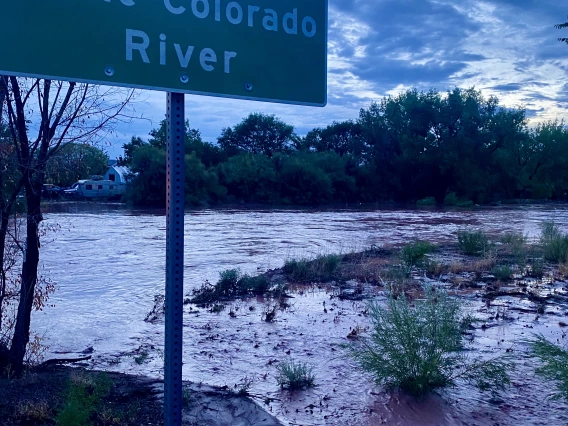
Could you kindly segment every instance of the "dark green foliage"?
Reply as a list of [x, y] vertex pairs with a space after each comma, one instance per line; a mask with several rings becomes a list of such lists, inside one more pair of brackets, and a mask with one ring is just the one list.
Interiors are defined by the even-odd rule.
[[538, 335], [530, 342], [531, 353], [534, 357], [538, 358], [541, 364], [536, 371], [546, 379], [554, 382], [557, 390], [553, 397], [556, 399], [563, 399], [568, 403], [568, 350], [550, 342], [543, 335]]
[[483, 231], [462, 231], [457, 232], [458, 244], [459, 248], [464, 254], [469, 255], [479, 256], [487, 254], [490, 247], [489, 241], [486, 235]]
[[416, 242], [408, 244], [403, 247], [400, 252], [400, 257], [404, 265], [410, 268], [419, 264], [424, 260], [425, 255], [433, 251], [434, 247], [431, 243], [424, 241], [416, 241]]
[[298, 362], [291, 360], [280, 363], [278, 367], [277, 383], [281, 388], [291, 390], [301, 390], [315, 386], [315, 376], [313, 373], [313, 368], [306, 363]]
[[268, 115], [261, 113], [252, 113], [233, 128], [224, 128], [218, 139], [219, 146], [229, 155], [234, 155], [240, 152], [245, 152], [255, 154], [261, 154], [271, 157], [274, 153], [284, 151], [290, 148], [296, 137], [293, 126], [286, 124], [278, 118], [273, 115]]
[[55, 420], [58, 426], [82, 426], [90, 424], [90, 418], [100, 404], [102, 398], [107, 397], [113, 384], [106, 374], [102, 373], [95, 378], [95, 380], [91, 380], [81, 376], [77, 376], [75, 380], [71, 380], [69, 385], [68, 392], [64, 405], [57, 415]]
[[239, 269], [231, 269], [220, 272], [219, 281], [214, 286], [207, 282], [198, 289], [193, 291], [193, 296], [190, 300], [190, 303], [204, 304], [205, 303], [213, 303], [220, 300], [228, 300], [233, 298], [250, 294], [262, 294], [266, 292], [270, 289], [270, 282], [267, 277], [263, 275], [253, 276], [246, 274], [242, 274]]
[[559, 263], [564, 262], [568, 260], [568, 235], [563, 234], [558, 226], [551, 222], [546, 222], [541, 225], [541, 243], [543, 250], [544, 259], [548, 261]]
[[[484, 98], [479, 90], [457, 88], [445, 93], [434, 90], [423, 92], [412, 89], [361, 109], [357, 119], [333, 123], [326, 127], [315, 128], [303, 138], [296, 137], [292, 126], [273, 116], [257, 113], [251, 114], [240, 123], [223, 131], [216, 144], [202, 141], [198, 130], [186, 127], [186, 146], [188, 170], [192, 171], [186, 183], [189, 201], [193, 204], [225, 202], [275, 204], [318, 204], [397, 201], [406, 202], [417, 200], [419, 205], [433, 205], [438, 200], [449, 206], [466, 207], [495, 201], [517, 199], [546, 199], [565, 200], [568, 195], [568, 131], [563, 122], [550, 121], [528, 128], [524, 109], [503, 108], [496, 97]], [[145, 147], [152, 147], [161, 152], [165, 151], [165, 126], [162, 122], [159, 128], [151, 132], [148, 142], [135, 138], [125, 146], [125, 162], [135, 168], [137, 175], [129, 191], [129, 200], [137, 204], [163, 204], [163, 180], [152, 184], [156, 171], [147, 172], [144, 166], [158, 166], [166, 171], [159, 156], [151, 160], [136, 158], [136, 153]]]
[[510, 266], [506, 265], [497, 265], [491, 270], [491, 274], [493, 274], [497, 279], [502, 280], [508, 280], [512, 278], [513, 271], [512, 270]]
[[[554, 27], [557, 29], [561, 29], [568, 28], [568, 22], [564, 22], [566, 23], [556, 24]], [[568, 38], [564, 37], [560, 37], [562, 38], [558, 38], [558, 41], [568, 44]]]
[[357, 362], [374, 376], [377, 382], [390, 388], [398, 388], [412, 395], [419, 396], [427, 394], [436, 388], [455, 385], [457, 379], [463, 379], [476, 385], [482, 390], [502, 390], [509, 382], [507, 371], [511, 366], [503, 360], [484, 361], [469, 358], [463, 350], [466, 342], [462, 333], [468, 322], [464, 320], [459, 303], [441, 291], [427, 288], [424, 297], [411, 303], [403, 295], [396, 298], [390, 295], [385, 305], [376, 302], [369, 305], [369, 313], [372, 323], [371, 338], [360, 340], [353, 348], [352, 354]]
[[419, 200], [416, 203], [417, 205], [422, 206], [430, 206], [437, 205], [437, 202], [435, 198], [430, 196]]
[[63, 187], [67, 187], [81, 179], [87, 179], [93, 175], [104, 175], [108, 168], [108, 156], [105, 152], [98, 148], [87, 144], [79, 143], [70, 143], [65, 145], [50, 158], [46, 166], [46, 174], [45, 183], [54, 184]]
[[293, 259], [286, 261], [283, 270], [290, 280], [296, 282], [325, 282], [334, 278], [341, 261], [342, 257], [338, 255], [322, 255], [312, 259], [301, 259], [299, 260]]

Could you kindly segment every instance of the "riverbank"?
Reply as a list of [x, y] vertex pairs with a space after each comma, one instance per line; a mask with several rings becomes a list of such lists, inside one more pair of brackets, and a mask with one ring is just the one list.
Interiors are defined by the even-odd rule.
[[[45, 425], [78, 426], [87, 424], [97, 426], [142, 426], [163, 425], [163, 381], [144, 377], [118, 373], [90, 370], [80, 367], [64, 367], [58, 366], [40, 370], [34, 369], [27, 371], [21, 379], [0, 378], [0, 426], [41, 426]], [[183, 426], [227, 426], [246, 425], [279, 426], [280, 423], [246, 396], [229, 389], [218, 388], [198, 383], [183, 382]]]

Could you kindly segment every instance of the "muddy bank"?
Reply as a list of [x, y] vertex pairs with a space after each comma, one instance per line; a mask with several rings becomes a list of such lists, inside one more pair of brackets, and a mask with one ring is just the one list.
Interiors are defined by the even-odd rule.
[[[566, 275], [562, 265], [543, 263], [541, 271], [536, 271], [536, 253], [529, 252], [524, 268], [516, 268], [514, 261], [515, 254], [503, 245], [495, 244], [492, 256], [470, 256], [461, 254], [454, 243], [439, 244], [422, 265], [411, 267], [406, 276], [396, 276], [401, 272], [399, 247], [377, 248], [345, 256], [326, 283], [307, 278], [296, 283], [282, 267], [264, 274], [273, 285], [286, 284], [286, 291], [246, 297], [227, 298], [207, 304], [187, 304], [185, 310], [184, 376], [196, 377], [206, 383], [234, 388], [245, 379], [250, 379], [250, 392], [253, 398], [286, 425], [480, 425], [565, 425], [568, 421], [565, 403], [550, 399], [554, 386], [534, 373], [538, 363], [528, 355], [526, 339], [539, 332], [553, 342], [565, 341], [568, 319], [568, 304]], [[412, 298], [419, 297], [423, 284], [438, 286], [462, 301], [463, 309], [476, 318], [467, 336], [469, 354], [488, 358], [500, 355], [509, 355], [516, 366], [511, 376], [512, 387], [500, 394], [484, 393], [460, 381], [456, 387], [440, 390], [422, 401], [397, 392], [389, 392], [374, 383], [372, 377], [355, 366], [346, 349], [354, 339], [367, 336], [371, 325], [367, 308], [368, 299], [384, 301], [387, 282], [390, 289]], [[314, 367], [316, 388], [293, 392], [279, 389], [276, 378], [278, 365], [289, 360], [305, 361]], [[144, 367], [159, 375], [159, 366], [149, 348], [149, 358]], [[114, 368], [129, 368], [130, 360], [122, 358]], [[274, 317], [267, 321], [266, 311], [275, 311]], [[158, 317], [154, 322], [157, 328], [164, 325]]]
[[[0, 379], [0, 425], [6, 426], [27, 425], [54, 425], [58, 421], [65, 425], [80, 426], [81, 411], [92, 409], [86, 418], [89, 424], [98, 426], [115, 425], [122, 426], [163, 425], [163, 384], [161, 380], [139, 376], [69, 367], [58, 366], [40, 370], [30, 370], [20, 379]], [[183, 382], [183, 426], [226, 426], [255, 425], [278, 426], [282, 424], [244, 395], [239, 395], [230, 390], [199, 384]], [[67, 409], [67, 415], [61, 415]]]

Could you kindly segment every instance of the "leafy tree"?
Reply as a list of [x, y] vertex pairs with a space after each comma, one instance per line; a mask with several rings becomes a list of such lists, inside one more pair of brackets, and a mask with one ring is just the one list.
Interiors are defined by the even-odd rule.
[[285, 123], [273, 115], [268, 115], [261, 113], [252, 113], [233, 128], [226, 128], [222, 130], [222, 134], [218, 137], [218, 142], [221, 148], [230, 156], [235, 155], [240, 152], [245, 152], [253, 154], [263, 154], [270, 157], [277, 152], [282, 152], [290, 149], [297, 138], [294, 132], [294, 127]]
[[318, 152], [333, 151], [342, 156], [349, 154], [360, 156], [363, 150], [363, 145], [361, 139], [361, 129], [359, 124], [349, 120], [350, 121], [334, 122], [325, 128], [318, 128], [314, 129], [308, 133], [301, 143], [299, 147], [310, 150], [314, 150]]
[[92, 175], [101, 175], [105, 173], [108, 167], [108, 155], [100, 149], [94, 146], [82, 143], [70, 143], [61, 148], [58, 152], [51, 157], [46, 166], [46, 175], [45, 182], [55, 184], [61, 186], [69, 186], [78, 180], [86, 178]]
[[[563, 23], [555, 25], [556, 30], [557, 29], [561, 29], [568, 28], [568, 22], [564, 22], [566, 23]], [[567, 44], [568, 44], [568, 38], [564, 37], [560, 38], [558, 38], [558, 40]]]

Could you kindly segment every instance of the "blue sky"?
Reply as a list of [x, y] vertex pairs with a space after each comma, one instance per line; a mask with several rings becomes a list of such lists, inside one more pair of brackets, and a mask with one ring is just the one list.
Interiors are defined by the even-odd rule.
[[[328, 105], [324, 108], [285, 105], [186, 95], [186, 114], [193, 128], [199, 128], [205, 141], [215, 141], [222, 128], [234, 125], [251, 112], [258, 111], [276, 115], [296, 127], [297, 133], [302, 135], [313, 128], [327, 125], [334, 121], [357, 118], [359, 109], [388, 95], [395, 95], [409, 88], [447, 90], [456, 87], [477, 87], [485, 96], [496, 95], [506, 107], [525, 107], [531, 124], [551, 119], [568, 119], [568, 46], [557, 41], [557, 37], [568, 36], [568, 29], [558, 31], [553, 25], [567, 21], [568, 5], [562, 6], [563, 0], [329, 0]], [[117, 134], [105, 148], [112, 158], [122, 153], [121, 146], [134, 135], [144, 137], [165, 116], [165, 93], [142, 91], [136, 106], [137, 113], [145, 118], [119, 127]]]

